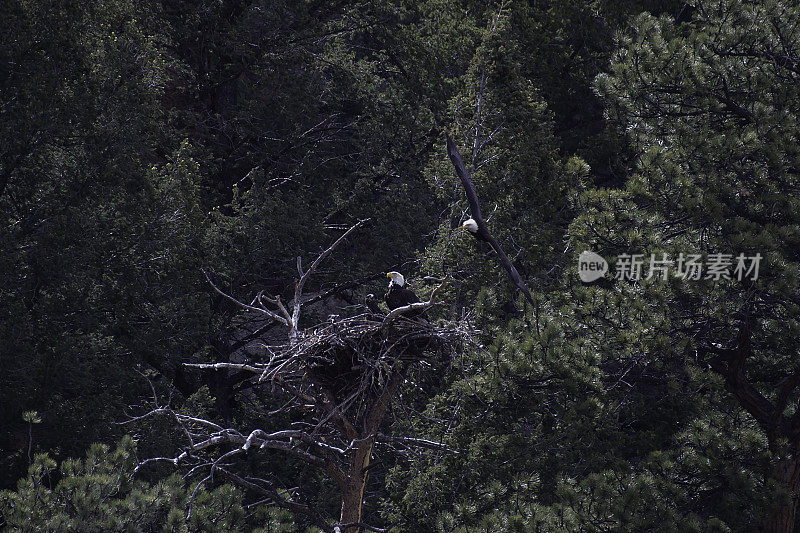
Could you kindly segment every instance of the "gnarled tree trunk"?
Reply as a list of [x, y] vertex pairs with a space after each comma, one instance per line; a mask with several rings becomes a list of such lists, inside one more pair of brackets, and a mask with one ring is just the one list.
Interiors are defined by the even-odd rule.
[[[727, 389], [731, 391], [742, 407], [751, 414], [767, 436], [772, 452], [778, 457], [771, 478], [785, 491], [785, 495], [769, 509], [760, 529], [762, 533], [793, 533], [800, 488], [800, 410], [788, 417], [785, 413], [791, 397], [795, 394], [800, 386], [800, 366], [777, 386], [774, 400], [767, 399], [747, 378], [745, 371], [745, 362], [753, 352], [750, 336], [754, 318], [748, 314], [741, 324], [737, 337], [729, 348], [709, 347], [700, 348], [703, 352], [716, 354], [708, 362], [714, 370], [724, 377]], [[789, 446], [780, 444], [784, 439], [789, 441]]]
[[[367, 476], [367, 471], [374, 442], [374, 435], [356, 444], [350, 471], [342, 491], [342, 502], [340, 522], [343, 526], [350, 524], [356, 524], [361, 523], [363, 499]], [[360, 533], [362, 528], [356, 525], [345, 528], [341, 533]]]
[[392, 397], [403, 380], [403, 369], [396, 369], [394, 374], [379, 395], [363, 420], [363, 429], [358, 439], [354, 441], [353, 447], [352, 458], [346, 478], [340, 485], [342, 492], [342, 505], [340, 519], [340, 523], [343, 527], [342, 533], [361, 533], [362, 529], [359, 525], [348, 525], [361, 523], [363, 498], [371, 455], [378, 429]]
[[788, 501], [782, 501], [776, 504], [770, 511], [761, 528], [761, 533], [790, 533], [794, 531], [796, 511], [800, 489], [800, 458], [792, 458], [779, 461], [771, 477], [787, 492]]

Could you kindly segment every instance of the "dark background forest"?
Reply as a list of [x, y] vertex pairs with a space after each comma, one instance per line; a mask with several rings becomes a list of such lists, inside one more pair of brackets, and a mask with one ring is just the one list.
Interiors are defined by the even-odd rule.
[[[389, 271], [402, 271], [422, 300], [447, 279], [427, 313], [432, 324], [468, 328], [471, 336], [447, 362], [418, 367], [399, 381], [379, 431], [428, 446], [374, 446], [363, 496], [363, 518], [346, 531], [556, 531], [795, 531], [800, 478], [800, 6], [790, 0], [501, 0], [97, 0], [0, 0], [0, 510], [0, 529], [11, 531], [332, 531], [340, 517], [340, 491], [330, 477], [278, 449], [253, 449], [230, 460], [235, 480], [183, 463], [146, 459], [177, 456], [187, 446], [178, 419], [201, 418], [225, 428], [274, 430], [296, 422], [273, 387], [227, 367], [214, 370], [188, 364], [263, 362], [263, 346], [286, 338], [280, 323], [260, 321], [221, 292], [247, 304], [261, 291], [291, 302], [300, 255], [306, 265], [361, 220], [308, 280], [302, 326], [306, 330], [362, 313], [368, 293], [382, 300]], [[758, 278], [613, 280], [615, 256], [633, 254], [762, 255]], [[488, 225], [530, 288], [533, 304], [517, 291], [495, 256], [460, 227], [470, 207], [444, 146], [449, 134], [471, 172]], [[578, 276], [578, 253], [590, 249], [613, 263], [606, 279], [587, 285]], [[143, 417], [157, 405], [174, 415]], [[297, 439], [286, 441], [295, 453], [306, 449]]]

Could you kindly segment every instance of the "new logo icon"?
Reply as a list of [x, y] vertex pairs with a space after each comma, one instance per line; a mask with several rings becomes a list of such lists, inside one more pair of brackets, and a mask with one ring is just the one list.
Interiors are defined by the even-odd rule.
[[608, 270], [608, 264], [604, 258], [594, 252], [588, 251], [582, 251], [578, 258], [578, 273], [581, 280], [586, 283], [590, 283], [603, 277]]

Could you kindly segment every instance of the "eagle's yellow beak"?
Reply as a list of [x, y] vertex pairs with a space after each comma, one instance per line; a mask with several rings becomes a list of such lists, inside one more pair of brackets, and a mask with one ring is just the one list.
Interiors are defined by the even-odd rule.
[[387, 273], [386, 276], [387, 278], [391, 278], [391, 273]]

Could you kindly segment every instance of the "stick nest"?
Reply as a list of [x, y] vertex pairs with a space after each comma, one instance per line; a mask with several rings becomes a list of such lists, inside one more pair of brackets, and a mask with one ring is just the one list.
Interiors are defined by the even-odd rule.
[[277, 376], [285, 378], [306, 376], [342, 392], [349, 384], [362, 383], [366, 377], [371, 382], [383, 382], [389, 373], [410, 364], [447, 364], [461, 348], [470, 335], [465, 325], [439, 326], [417, 319], [410, 319], [400, 316], [387, 322], [382, 315], [368, 313], [346, 318], [336, 319], [300, 333], [295, 343], [282, 347], [279, 365], [270, 364], [263, 377], [270, 379]]

